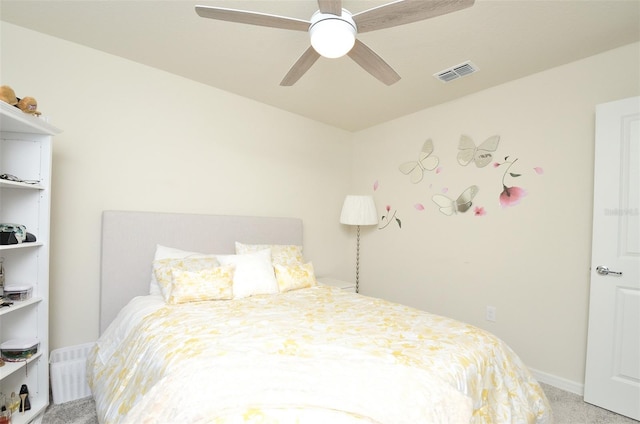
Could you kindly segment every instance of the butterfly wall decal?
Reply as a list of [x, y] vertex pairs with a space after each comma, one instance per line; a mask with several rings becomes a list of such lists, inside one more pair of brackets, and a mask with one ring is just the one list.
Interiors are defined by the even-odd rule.
[[424, 143], [418, 159], [417, 161], [405, 162], [399, 166], [399, 170], [404, 174], [410, 176], [411, 182], [415, 184], [421, 181], [423, 178], [425, 170], [431, 171], [435, 169], [439, 163], [439, 158], [430, 154], [434, 151], [433, 141], [429, 139], [424, 142]]
[[432, 200], [438, 205], [440, 212], [448, 216], [459, 213], [463, 213], [470, 209], [473, 199], [479, 191], [479, 187], [473, 185], [464, 190], [463, 192], [455, 201], [446, 196], [441, 194], [437, 194], [432, 197]]
[[475, 162], [476, 166], [480, 168], [485, 166], [490, 163], [493, 158], [493, 153], [497, 150], [500, 138], [498, 135], [491, 136], [477, 147], [471, 138], [465, 135], [462, 135], [459, 142], [457, 159], [460, 165], [467, 166], [471, 161]]

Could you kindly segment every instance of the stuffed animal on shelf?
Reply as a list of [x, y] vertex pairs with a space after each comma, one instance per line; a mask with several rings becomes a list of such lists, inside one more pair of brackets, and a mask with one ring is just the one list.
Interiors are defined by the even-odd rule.
[[0, 100], [14, 106], [17, 105], [18, 101], [15, 94], [14, 90], [9, 86], [3, 85], [4, 86], [0, 86]]
[[24, 97], [18, 101], [17, 105], [19, 109], [26, 113], [32, 114], [38, 116], [42, 114], [37, 110], [37, 102], [35, 98], [31, 97]]
[[30, 114], [37, 116], [42, 115], [37, 109], [37, 102], [35, 98], [31, 97], [25, 97], [21, 99], [16, 97], [14, 90], [10, 86], [4, 85], [0, 87], [0, 100], [18, 108], [24, 112]]

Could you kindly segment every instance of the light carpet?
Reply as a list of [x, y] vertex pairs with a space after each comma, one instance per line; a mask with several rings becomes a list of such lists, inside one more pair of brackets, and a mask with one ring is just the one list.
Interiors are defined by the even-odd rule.
[[[541, 384], [550, 402], [554, 415], [556, 424], [637, 424], [639, 421], [628, 418], [584, 402], [580, 396], [561, 390], [549, 385]], [[92, 397], [89, 397], [57, 405], [50, 405], [44, 416], [42, 424], [97, 424], [98, 422], [95, 410], [95, 404]]]

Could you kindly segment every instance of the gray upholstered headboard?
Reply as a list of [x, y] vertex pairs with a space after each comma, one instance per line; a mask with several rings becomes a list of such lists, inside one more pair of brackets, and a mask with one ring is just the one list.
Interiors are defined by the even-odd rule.
[[120, 309], [134, 297], [148, 294], [154, 255], [157, 244], [184, 250], [216, 254], [225, 254], [234, 253], [236, 241], [255, 244], [295, 244], [302, 245], [302, 220], [294, 218], [254, 217], [121, 211], [103, 211], [102, 223], [101, 277], [100, 304], [100, 335], [115, 317]]

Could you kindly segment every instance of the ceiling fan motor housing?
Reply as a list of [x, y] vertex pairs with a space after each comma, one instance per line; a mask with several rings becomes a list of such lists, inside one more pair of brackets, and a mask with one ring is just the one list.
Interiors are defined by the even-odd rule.
[[329, 58], [338, 58], [344, 56], [353, 48], [357, 31], [357, 26], [352, 18], [351, 13], [343, 8], [341, 16], [327, 13], [323, 13], [319, 11], [315, 12], [311, 18], [311, 23], [309, 28], [309, 32], [312, 46], [321, 56]]

